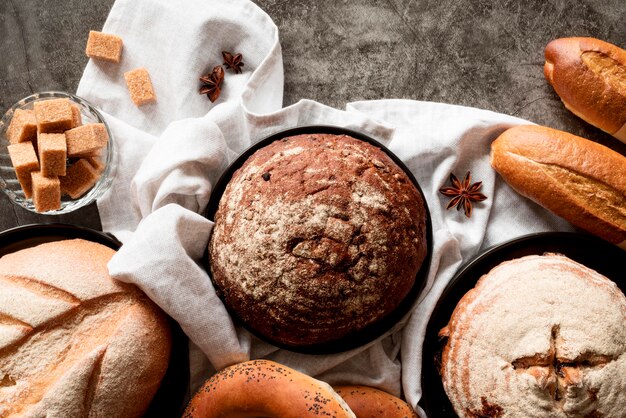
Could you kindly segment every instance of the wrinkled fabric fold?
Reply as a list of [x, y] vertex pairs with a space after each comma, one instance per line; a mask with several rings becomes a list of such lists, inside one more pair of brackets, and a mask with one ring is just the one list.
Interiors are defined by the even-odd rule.
[[[215, 370], [251, 358], [269, 358], [334, 384], [362, 384], [374, 386], [400, 396], [401, 392], [414, 407], [421, 397], [422, 346], [428, 318], [443, 290], [461, 266], [481, 250], [514, 237], [538, 231], [571, 230], [569, 225], [512, 191], [489, 166], [489, 143], [508, 127], [530, 122], [489, 111], [445, 104], [403, 100], [355, 101], [341, 111], [307, 99], [282, 109], [283, 76], [282, 57], [277, 28], [264, 12], [248, 0], [118, 0], [112, 9], [103, 30], [123, 37], [125, 47], [120, 66], [89, 61], [77, 92], [103, 110], [115, 138], [120, 161], [113, 187], [98, 203], [104, 230], [115, 234], [125, 243], [108, 266], [112, 277], [137, 285], [181, 326], [191, 340], [192, 390]], [[213, 223], [201, 216], [216, 182], [229, 163], [254, 142], [277, 131], [303, 125], [337, 125], [364, 132], [390, 148], [406, 164], [423, 189], [432, 219], [434, 244], [428, 282], [412, 312], [380, 339], [348, 352], [329, 355], [304, 355], [280, 349], [258, 339], [234, 323], [217, 295], [204, 266], [204, 255]], [[446, 182], [451, 171], [461, 178], [467, 170], [483, 185], [481, 190], [489, 199], [475, 205], [472, 218], [445, 208], [449, 200], [437, 192]], [[221, 50], [243, 53], [243, 74], [226, 71], [221, 97], [213, 104], [198, 92], [198, 77], [222, 62]], [[141, 65], [149, 69], [157, 95], [157, 103], [138, 108], [129, 99], [122, 73]]]

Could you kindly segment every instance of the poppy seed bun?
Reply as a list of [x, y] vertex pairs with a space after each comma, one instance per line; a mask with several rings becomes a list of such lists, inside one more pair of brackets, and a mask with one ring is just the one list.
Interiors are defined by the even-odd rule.
[[225, 303], [238, 317], [258, 334], [283, 345], [302, 346], [333, 341], [359, 330], [393, 312], [412, 287], [417, 273], [426, 255], [426, 211], [421, 195], [405, 173], [379, 148], [345, 135], [314, 134], [295, 136], [276, 141], [254, 153], [232, 177], [221, 198], [215, 217], [215, 226], [208, 246], [212, 277]]
[[259, 359], [236, 364], [219, 371], [206, 381], [194, 396], [183, 414], [183, 418], [284, 418], [288, 417], [309, 418], [329, 417], [336, 418], [357, 418], [346, 403], [333, 389], [330, 385], [291, 368], [269, 360]]

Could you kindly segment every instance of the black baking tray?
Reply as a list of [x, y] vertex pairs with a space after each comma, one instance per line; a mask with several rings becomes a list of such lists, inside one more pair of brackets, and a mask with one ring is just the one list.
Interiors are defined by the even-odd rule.
[[[408, 313], [418, 298], [426, 283], [431, 261], [432, 249], [432, 228], [431, 217], [423, 191], [414, 176], [401, 160], [382, 144], [366, 134], [342, 127], [321, 125], [295, 127], [277, 132], [257, 142], [239, 155], [220, 177], [213, 190], [204, 215], [208, 219], [213, 221], [221, 198], [228, 183], [236, 170], [238, 170], [253, 153], [275, 141], [292, 136], [304, 134], [324, 134], [347, 135], [373, 145], [385, 152], [407, 175], [410, 180], [416, 187], [422, 198], [426, 212], [426, 231], [427, 253], [423, 263], [416, 276], [415, 283], [405, 298], [395, 310], [385, 317], [359, 331], [347, 335], [339, 339], [323, 343], [306, 345], [286, 345], [270, 339], [258, 333], [246, 323], [225, 303], [226, 308], [235, 321], [257, 337], [278, 347], [292, 351], [307, 354], [329, 354], [347, 351], [371, 342], [388, 331]], [[204, 263], [207, 273], [211, 271], [207, 248], [204, 257]], [[214, 286], [219, 289], [219, 285], [213, 280]]]
[[[176, 321], [167, 316], [172, 333], [172, 349], [169, 365], [160, 387], [153, 399], [146, 413], [143, 418], [180, 417], [184, 408], [184, 403], [189, 384], [189, 366], [188, 343], [187, 338]], [[54, 223], [50, 224], [35, 224], [22, 226], [7, 230], [0, 233], [0, 257], [16, 251], [49, 242], [78, 238], [102, 244], [115, 250], [119, 249], [122, 244], [113, 235], [87, 228], [65, 224]]]
[[615, 282], [622, 291], [626, 293], [626, 278], [623, 268], [626, 252], [611, 244], [593, 236], [581, 233], [555, 232], [545, 232], [527, 235], [490, 248], [466, 264], [451, 281], [442, 294], [432, 314], [427, 327], [423, 349], [421, 385], [423, 394], [419, 404], [424, 410], [429, 418], [458, 418], [445, 392], [438, 370], [437, 363], [445, 342], [438, 337], [439, 330], [446, 326], [457, 304], [464, 295], [475, 286], [480, 277], [502, 262], [529, 255], [538, 255], [546, 253], [559, 253], [595, 270]]

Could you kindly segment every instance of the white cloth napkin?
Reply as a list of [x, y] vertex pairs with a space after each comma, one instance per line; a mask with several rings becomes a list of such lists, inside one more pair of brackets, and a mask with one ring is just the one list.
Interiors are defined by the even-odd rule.
[[[281, 110], [283, 85], [282, 60], [277, 28], [263, 11], [248, 0], [117, 0], [102, 31], [118, 34], [125, 41], [121, 65], [88, 62], [77, 93], [102, 109], [115, 137], [119, 163], [113, 187], [98, 203], [104, 230], [114, 233], [125, 244], [108, 265], [114, 278], [137, 284], [172, 317], [177, 320], [192, 341], [192, 390], [216, 369], [251, 358], [269, 358], [334, 384], [366, 384], [402, 395], [415, 407], [421, 396], [420, 378], [422, 345], [427, 322], [438, 297], [460, 266], [482, 249], [520, 235], [545, 230], [570, 230], [571, 226], [513, 192], [490, 168], [488, 156], [491, 141], [508, 126], [529, 122], [489, 111], [443, 104], [403, 100], [386, 100], [350, 103], [343, 111], [305, 100]], [[379, 140], [400, 157], [416, 177], [425, 194], [432, 218], [434, 242], [429, 282], [412, 314], [379, 340], [348, 352], [323, 356], [296, 354], [264, 343], [233, 323], [200, 264], [213, 224], [199, 214], [204, 209], [216, 180], [231, 161], [253, 142], [281, 129], [312, 124], [338, 125], [362, 131]], [[445, 211], [448, 199], [438, 193], [452, 171], [461, 177], [470, 169], [475, 181], [482, 181], [487, 200], [476, 205], [471, 220], [458, 211]], [[243, 53], [243, 74], [235, 74], [227, 70], [222, 93], [214, 105], [198, 93], [198, 77], [222, 63], [221, 50]], [[130, 100], [122, 73], [142, 65], [150, 71], [158, 102], [138, 108]]]

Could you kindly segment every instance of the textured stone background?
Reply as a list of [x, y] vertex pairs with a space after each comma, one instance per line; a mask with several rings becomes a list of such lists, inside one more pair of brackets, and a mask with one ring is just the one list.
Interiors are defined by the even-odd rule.
[[[256, 0], [257, 4], [271, 16], [279, 27], [285, 66], [285, 106], [306, 97], [341, 109], [349, 101], [368, 99], [401, 98], [443, 102], [487, 109], [516, 116], [592, 139], [626, 154], [626, 146], [580, 120], [566, 110], [543, 77], [543, 48], [550, 39], [568, 36], [590, 36], [600, 38], [626, 48], [626, 0], [384, 0]], [[0, 112], [4, 113], [14, 102], [33, 92], [47, 90], [75, 91], [87, 58], [83, 53], [88, 31], [102, 27], [113, 0], [0, 0]], [[0, 199], [0, 231], [21, 224], [56, 221], [101, 228], [94, 204], [69, 215], [54, 217], [36, 215], [17, 207], [2, 193]]]

